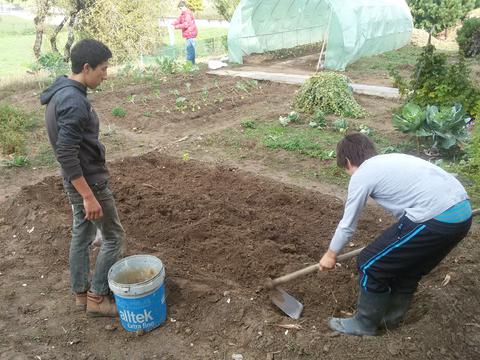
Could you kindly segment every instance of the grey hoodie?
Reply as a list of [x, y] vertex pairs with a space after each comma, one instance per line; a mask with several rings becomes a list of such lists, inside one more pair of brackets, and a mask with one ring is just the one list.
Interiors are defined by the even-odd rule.
[[105, 162], [105, 148], [98, 139], [99, 131], [99, 119], [87, 97], [86, 87], [78, 82], [63, 76], [56, 79], [54, 83], [41, 94], [40, 100], [42, 105], [47, 105], [45, 115], [46, 126], [49, 139], [62, 170], [62, 174], [67, 181], [71, 181], [83, 176], [90, 185], [106, 180], [108, 176], [108, 171]]

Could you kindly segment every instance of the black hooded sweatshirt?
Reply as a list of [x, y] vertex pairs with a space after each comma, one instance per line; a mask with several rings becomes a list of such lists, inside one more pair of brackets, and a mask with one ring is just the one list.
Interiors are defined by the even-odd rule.
[[87, 89], [83, 84], [63, 76], [56, 79], [54, 83], [41, 94], [40, 100], [42, 105], [47, 105], [45, 115], [46, 126], [50, 142], [54, 150], [57, 159], [61, 166], [63, 176], [67, 182], [84, 176], [90, 186], [108, 179], [108, 172], [105, 162], [105, 148], [98, 139], [99, 131], [99, 118], [87, 98]]

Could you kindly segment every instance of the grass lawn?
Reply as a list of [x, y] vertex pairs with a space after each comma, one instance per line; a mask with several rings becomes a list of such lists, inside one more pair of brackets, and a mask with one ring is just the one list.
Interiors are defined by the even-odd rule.
[[8, 76], [18, 76], [24, 74], [28, 69], [34, 58], [33, 51], [33, 46], [35, 38], [34, 26], [32, 22], [12, 16], [0, 15], [0, 77]]
[[414, 66], [418, 55], [422, 52], [422, 48], [412, 45], [408, 45], [400, 49], [369, 57], [363, 58], [348, 66], [347, 71], [364, 72], [373, 72], [379, 70], [388, 70], [393, 67], [396, 68], [407, 65]]
[[[34, 61], [33, 47], [35, 39], [35, 33], [33, 21], [25, 20], [17, 17], [5, 15], [0, 15], [0, 79], [6, 77], [22, 77]], [[199, 28], [198, 41], [201, 42], [206, 39], [219, 38], [227, 34], [228, 29], [222, 28]], [[184, 47], [184, 40], [181, 35], [181, 30], [175, 31], [175, 46]], [[50, 47], [48, 37], [44, 37], [43, 45], [44, 51], [49, 51]], [[66, 39], [66, 32], [60, 34], [59, 48], [63, 46]], [[168, 34], [166, 34], [162, 40], [168, 43]]]

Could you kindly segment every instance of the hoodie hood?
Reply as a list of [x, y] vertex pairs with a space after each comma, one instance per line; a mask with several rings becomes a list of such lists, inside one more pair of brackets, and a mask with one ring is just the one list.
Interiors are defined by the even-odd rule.
[[40, 97], [40, 101], [42, 105], [48, 104], [55, 94], [59, 91], [65, 88], [69, 87], [73, 87], [79, 90], [82, 94], [87, 95], [87, 90], [85, 86], [78, 82], [70, 79], [66, 76], [62, 76], [57, 78], [53, 84], [45, 90], [43, 92]]

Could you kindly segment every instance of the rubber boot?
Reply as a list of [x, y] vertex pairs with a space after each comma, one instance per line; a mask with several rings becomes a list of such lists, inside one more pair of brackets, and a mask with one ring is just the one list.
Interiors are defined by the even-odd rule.
[[363, 289], [361, 289], [358, 300], [357, 311], [353, 317], [347, 318], [330, 318], [329, 325], [332, 330], [347, 334], [360, 336], [364, 335], [371, 336], [376, 336], [378, 327], [381, 323], [390, 300], [390, 292], [380, 293], [367, 292]]
[[391, 296], [389, 305], [385, 314], [381, 325], [387, 329], [391, 329], [399, 325], [403, 319], [406, 313], [410, 306], [414, 294], [394, 293]]
[[87, 316], [92, 317], [114, 317], [118, 316], [116, 305], [114, 299], [109, 295], [99, 295], [89, 292], [88, 291], [87, 298], [87, 303], [86, 310]]

